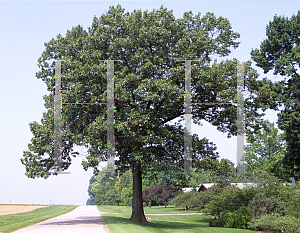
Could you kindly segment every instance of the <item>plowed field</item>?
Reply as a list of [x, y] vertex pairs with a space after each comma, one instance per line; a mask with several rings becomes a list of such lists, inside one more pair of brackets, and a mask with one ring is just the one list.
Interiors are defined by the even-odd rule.
[[22, 213], [32, 211], [38, 208], [41, 208], [49, 206], [50, 205], [38, 205], [20, 204], [0, 204], [0, 215], [4, 215], [13, 214]]

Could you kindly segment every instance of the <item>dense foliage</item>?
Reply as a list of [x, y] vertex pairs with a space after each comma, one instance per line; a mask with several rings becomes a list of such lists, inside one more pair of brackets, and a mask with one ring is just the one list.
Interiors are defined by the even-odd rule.
[[289, 173], [289, 170], [284, 167], [282, 161], [285, 157], [286, 149], [284, 134], [279, 133], [279, 130], [276, 128], [274, 123], [267, 122], [265, 129], [260, 130], [254, 134], [253, 140], [250, 142], [249, 138], [245, 138], [249, 144], [245, 146], [245, 176], [251, 177], [253, 173], [258, 173], [264, 171], [274, 174], [280, 180], [284, 182], [290, 182], [291, 180]]
[[117, 191], [114, 186], [117, 180], [118, 180], [116, 176], [113, 174], [105, 172], [104, 168], [97, 176], [93, 175], [90, 180], [88, 189], [89, 197], [86, 204], [89, 205], [118, 205], [121, 200], [121, 196], [120, 195]]
[[300, 219], [290, 215], [285, 216], [281, 216], [281, 215], [277, 213], [272, 213], [274, 214], [266, 215], [261, 218], [257, 219], [253, 219], [248, 223], [249, 229], [260, 231], [264, 231], [283, 232], [287, 232], [300, 233]]
[[147, 203], [147, 205], [151, 207], [151, 203], [150, 205], [148, 204], [155, 200], [155, 203], [159, 205], [162, 204], [166, 207], [168, 202], [173, 198], [182, 192], [179, 190], [175, 190], [174, 186], [171, 184], [163, 183], [159, 183], [161, 184], [154, 185], [153, 187], [149, 188], [143, 190], [143, 201]]
[[275, 105], [284, 107], [278, 115], [279, 128], [285, 132], [285, 139], [287, 147], [285, 156], [283, 162], [286, 168], [291, 170], [289, 174], [297, 180], [300, 180], [300, 112], [300, 76], [299, 72], [300, 58], [300, 10], [298, 13], [290, 18], [275, 15], [273, 20], [267, 25], [266, 30], [267, 39], [264, 40], [261, 44], [260, 49], [252, 50], [251, 55], [257, 66], [262, 68], [265, 73], [273, 70], [275, 74], [279, 74], [284, 77], [284, 80], [271, 85], [268, 95], [269, 95]]
[[257, 230], [269, 230], [268, 226], [273, 226], [278, 230], [279, 225], [275, 222], [274, 217], [269, 217], [276, 215], [280, 223], [282, 223], [281, 227], [289, 232], [288, 229], [294, 229], [298, 224], [298, 220], [289, 227], [286, 225], [294, 219], [299, 219], [300, 188], [300, 184], [296, 183], [291, 186], [285, 185], [272, 173], [262, 172], [255, 174], [254, 181], [257, 187], [247, 187], [240, 189], [234, 186], [230, 186], [230, 182], [226, 180], [202, 192], [197, 192], [193, 191], [181, 194], [172, 199], [171, 203], [176, 206], [188, 210], [197, 210], [203, 213], [208, 213], [214, 217], [209, 226], [222, 227], [246, 228]]
[[237, 211], [231, 212], [227, 210], [225, 210], [219, 218], [215, 218], [209, 225], [211, 227], [217, 227], [234, 228], [247, 229], [248, 223], [252, 218], [252, 216], [249, 210], [244, 206], [241, 206]]
[[[88, 189], [89, 198], [86, 203], [88, 205], [132, 205], [133, 192], [132, 187], [133, 180], [132, 179], [132, 171], [127, 171], [123, 174], [119, 176], [106, 172], [105, 167], [101, 172], [96, 175], [93, 175], [90, 179]], [[177, 193], [174, 189], [173, 193], [173, 185], [167, 185], [161, 181], [167, 181], [168, 177], [163, 175], [161, 172], [156, 175], [149, 176], [143, 175], [143, 195], [145, 190], [152, 190], [155, 195], [151, 200], [156, 200], [157, 204], [164, 204]]]
[[[193, 15], [191, 11], [183, 13], [183, 18], [175, 19], [172, 12], [163, 7], [151, 12], [138, 10], [124, 13], [125, 9], [119, 5], [110, 7], [106, 14], [94, 18], [91, 26], [86, 30], [79, 25], [67, 31], [66, 36], [58, 35], [45, 44], [45, 50], [38, 60], [39, 70], [35, 76], [46, 83], [49, 95], [44, 96], [46, 111], [40, 124], [36, 122], [30, 123], [30, 129], [33, 134], [32, 142], [28, 146], [28, 150], [24, 152], [21, 161], [26, 167], [26, 175], [31, 178], [40, 177], [48, 178], [54, 165], [55, 157], [53, 150], [54, 113], [53, 108], [55, 76], [53, 59], [63, 59], [62, 74], [62, 102], [77, 103], [101, 103], [106, 101], [107, 91], [107, 64], [102, 60], [122, 60], [114, 63], [115, 103], [114, 123], [115, 147], [119, 159], [116, 163], [117, 169], [121, 174], [128, 170], [132, 171], [133, 182], [132, 195], [132, 213], [131, 220], [146, 223], [142, 203], [142, 175], [154, 171], [163, 171], [173, 176], [184, 172], [184, 128], [178, 123], [170, 124], [171, 121], [178, 118], [182, 119], [185, 113], [184, 100], [185, 84], [184, 63], [177, 60], [198, 60], [193, 63], [191, 72], [193, 101], [201, 103], [206, 102], [228, 102], [236, 99], [237, 95], [236, 87], [237, 79], [236, 73], [238, 60], [212, 61], [212, 56], [226, 57], [234, 49], [238, 47], [239, 34], [233, 31], [229, 21], [222, 17], [217, 17], [212, 13]], [[62, 149], [63, 170], [67, 170], [71, 163], [71, 155], [77, 156], [72, 150], [75, 145], [86, 146], [89, 154], [82, 163], [84, 169], [93, 168], [96, 174], [100, 162], [107, 160], [107, 116], [106, 105], [95, 105], [64, 105], [62, 117], [63, 142]], [[249, 135], [264, 125], [260, 110], [274, 107], [266, 91], [271, 85], [266, 80], [258, 81], [258, 73], [251, 67], [251, 62], [246, 62], [245, 67], [245, 90], [249, 94], [245, 101], [246, 130]], [[201, 125], [201, 120], [205, 120], [230, 137], [237, 132], [236, 106], [230, 105], [226, 106], [210, 105], [195, 105], [193, 109], [193, 122]], [[214, 170], [218, 155], [215, 145], [205, 138], [201, 139], [194, 134], [192, 138], [193, 148], [193, 166], [199, 169]], [[185, 183], [185, 176], [179, 176], [174, 179], [173, 186]], [[123, 197], [130, 201], [129, 194], [130, 190], [123, 191]], [[230, 170], [230, 166], [224, 170], [225, 174]]]

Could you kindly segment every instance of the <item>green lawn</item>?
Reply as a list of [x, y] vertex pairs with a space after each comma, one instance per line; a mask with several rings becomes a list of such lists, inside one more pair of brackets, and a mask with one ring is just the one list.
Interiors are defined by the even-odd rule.
[[149, 214], [186, 213], [192, 213], [192, 211], [183, 211], [179, 209], [174, 207], [170, 207], [164, 208], [164, 206], [148, 208], [150, 207], [145, 207], [145, 215], [152, 219], [148, 219], [149, 225], [142, 224], [136, 223], [129, 221], [131, 211], [131, 207], [119, 206], [97, 206], [100, 212], [112, 212], [105, 214], [101, 214], [102, 218], [108, 229], [110, 233], [138, 233], [142, 232], [149, 233], [183, 233], [181, 232], [196, 233], [228, 233], [232, 232], [237, 233], [249, 233], [254, 231], [238, 229], [228, 228], [221, 228], [209, 227], [209, 222], [212, 218], [208, 215], [172, 215], [174, 216], [166, 215], [165, 216], [159, 215], [146, 215]]
[[[151, 208], [149, 207], [144, 207], [144, 210], [145, 214], [182, 214], [193, 213], [197, 213], [197, 211], [185, 211], [179, 208], [177, 208], [173, 206], [169, 206], [166, 208], [163, 207], [165, 206], [152, 206]], [[125, 214], [131, 214], [132, 208], [131, 206], [98, 206], [98, 209], [102, 212], [120, 213]]]
[[64, 214], [73, 210], [78, 206], [70, 205], [54, 205], [48, 207], [40, 208], [30, 212], [16, 214], [4, 215], [0, 216], [0, 232], [3, 233], [8, 233], [16, 230], [22, 228], [32, 225], [51, 218]]

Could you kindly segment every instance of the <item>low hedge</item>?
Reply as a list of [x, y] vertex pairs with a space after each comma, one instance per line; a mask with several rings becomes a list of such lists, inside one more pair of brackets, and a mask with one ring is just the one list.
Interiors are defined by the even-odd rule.
[[281, 217], [279, 213], [271, 213], [273, 214], [266, 215], [260, 218], [254, 219], [253, 219], [248, 223], [249, 229], [259, 231], [268, 231], [281, 232], [296, 233], [300, 233], [300, 220], [295, 217], [290, 215], [282, 216]]

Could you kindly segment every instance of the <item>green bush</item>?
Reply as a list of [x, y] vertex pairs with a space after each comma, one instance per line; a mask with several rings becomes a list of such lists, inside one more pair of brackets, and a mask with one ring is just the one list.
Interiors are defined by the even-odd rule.
[[260, 172], [254, 176], [254, 181], [257, 185], [257, 191], [260, 193], [264, 193], [266, 197], [278, 197], [280, 193], [280, 189], [283, 185], [279, 180], [279, 179], [272, 174], [263, 172]]
[[295, 184], [291, 186], [285, 186], [281, 187], [280, 192], [280, 199], [284, 202], [285, 202], [288, 209], [289, 209], [289, 213], [297, 218], [299, 218], [300, 216], [300, 193], [300, 182], [297, 184]]
[[247, 223], [252, 219], [252, 215], [250, 211], [244, 206], [243, 206], [236, 212], [237, 214], [235, 224], [235, 228], [243, 229], [247, 229], [247, 225], [248, 225]]
[[189, 192], [183, 193], [175, 197], [170, 201], [171, 205], [176, 205], [174, 206], [179, 207], [188, 210], [196, 208], [200, 206], [201, 206], [201, 195], [200, 193], [191, 191], [192, 192]]
[[249, 229], [259, 231], [272, 231], [279, 232], [296, 233], [300, 233], [300, 219], [298, 219], [291, 215], [281, 216], [277, 213], [273, 213], [273, 214], [266, 215], [260, 218], [256, 219], [252, 219], [248, 224]]
[[248, 205], [248, 209], [252, 214], [254, 218], [262, 217], [262, 216], [273, 213], [277, 213], [281, 216], [287, 215], [289, 212], [288, 208], [285, 203], [277, 198], [273, 197], [268, 197], [263, 193], [258, 193]]
[[209, 226], [212, 227], [224, 227], [224, 223], [225, 225], [224, 220], [223, 218], [217, 218], [215, 217], [210, 223], [209, 221]]
[[207, 213], [220, 217], [221, 213], [227, 210], [232, 212], [239, 209], [243, 205], [247, 206], [250, 200], [255, 196], [256, 192], [255, 188], [251, 187], [247, 187], [243, 189], [240, 189], [236, 187], [232, 187], [228, 181], [224, 180], [221, 183], [214, 186], [203, 192], [190, 192], [184, 193], [172, 199], [171, 204], [177, 207], [183, 208], [187, 210], [195, 210]]
[[235, 227], [235, 223], [237, 220], [237, 214], [234, 212], [225, 211], [227, 212], [225, 213], [223, 218], [224, 220], [224, 226], [222, 227], [229, 228], [233, 228]]
[[252, 216], [245, 206], [243, 206], [234, 212], [231, 212], [227, 210], [225, 210], [219, 218], [216, 218], [210, 222], [209, 226], [212, 227], [219, 227], [232, 228], [247, 229], [247, 224], [252, 218]]
[[232, 186], [233, 187], [228, 187], [224, 188], [222, 192], [213, 196], [211, 200], [205, 205], [205, 210], [209, 213], [214, 216], [219, 216], [226, 210], [233, 212], [237, 210], [243, 206], [248, 206], [249, 202], [253, 199], [257, 192], [255, 188], [253, 187], [246, 187], [242, 189]]

